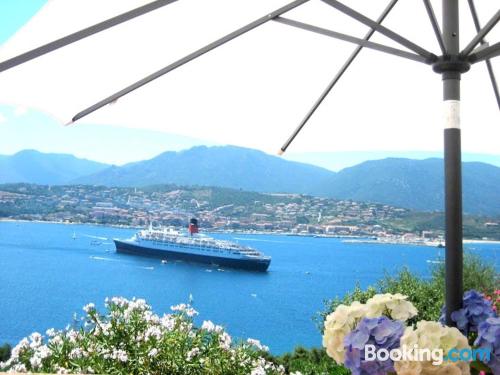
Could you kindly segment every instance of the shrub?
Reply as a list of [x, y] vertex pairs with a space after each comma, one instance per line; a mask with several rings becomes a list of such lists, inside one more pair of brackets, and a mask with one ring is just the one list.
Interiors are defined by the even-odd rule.
[[2, 346], [0, 346], [0, 362], [5, 361], [6, 361], [10, 358], [11, 352], [11, 348], [9, 344], [5, 344]]
[[[363, 290], [358, 284], [354, 290], [341, 298], [337, 297], [325, 302], [326, 310], [320, 313], [318, 321], [319, 327], [323, 332], [323, 323], [326, 316], [340, 304], [349, 305], [356, 300], [363, 303], [377, 293], [388, 293], [395, 294], [399, 293], [408, 296], [408, 300], [414, 304], [419, 314], [409, 322], [414, 323], [419, 320], [435, 321], [439, 319], [444, 302], [445, 286], [445, 266], [443, 262], [432, 266], [430, 279], [426, 279], [413, 274], [408, 268], [403, 268], [397, 275], [393, 276], [388, 274], [375, 285]], [[475, 254], [466, 253], [464, 257], [463, 277], [464, 283], [464, 290], [477, 290], [489, 295], [493, 295], [500, 280], [500, 276], [493, 265], [488, 263]]]
[[287, 353], [280, 356], [273, 356], [269, 354], [266, 355], [266, 359], [278, 366], [283, 366], [287, 373], [299, 373], [303, 375], [321, 375], [325, 374], [338, 375], [349, 375], [350, 371], [343, 366], [337, 364], [329, 358], [324, 348], [314, 348], [309, 350], [299, 346], [291, 353]]
[[216, 375], [261, 374], [283, 374], [285, 370], [268, 361], [260, 354], [267, 349], [256, 340], [250, 339], [244, 343], [233, 343], [231, 338], [223, 328], [207, 320], [200, 328], [195, 327], [192, 318], [198, 313], [189, 305], [183, 304], [172, 307], [173, 313], [160, 317], [152, 312], [151, 307], [143, 300], [128, 300], [116, 297], [106, 301], [107, 313], [101, 316], [92, 303], [84, 307], [86, 313], [81, 322], [81, 326], [61, 331], [47, 330], [47, 340], [38, 333], [34, 333], [12, 349], [12, 357], [5, 363], [0, 363], [0, 370], [11, 370], [19, 372], [71, 373], [154, 374], [192, 375], [205, 374]]

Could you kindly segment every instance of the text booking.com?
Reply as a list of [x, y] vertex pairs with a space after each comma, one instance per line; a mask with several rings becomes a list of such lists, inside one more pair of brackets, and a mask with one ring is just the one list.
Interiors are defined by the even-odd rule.
[[387, 350], [383, 348], [379, 349], [374, 345], [365, 345], [365, 361], [385, 361], [389, 359], [396, 361], [431, 361], [433, 365], [440, 365], [445, 361], [456, 362], [460, 361], [469, 362], [477, 360], [489, 362], [491, 353], [489, 349], [485, 348], [469, 349], [451, 349], [446, 353], [441, 349], [436, 349], [420, 348], [417, 346], [408, 347], [405, 345], [398, 349]]

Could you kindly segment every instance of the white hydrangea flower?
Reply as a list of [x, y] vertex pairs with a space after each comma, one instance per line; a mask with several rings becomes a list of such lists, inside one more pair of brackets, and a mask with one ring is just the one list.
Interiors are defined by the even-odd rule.
[[405, 321], [417, 315], [418, 311], [411, 302], [407, 301], [407, 297], [399, 293], [393, 294], [385, 293], [387, 294], [378, 294], [369, 299], [366, 304], [366, 316], [370, 318], [381, 317], [379, 316], [387, 315], [388, 317], [396, 320]]
[[[445, 355], [451, 349], [470, 349], [467, 338], [456, 328], [444, 326], [440, 323], [427, 321], [418, 321], [416, 330], [412, 327], [407, 327], [401, 339], [401, 347], [414, 348], [434, 350], [441, 350]], [[469, 363], [445, 361], [441, 365], [433, 364], [433, 360], [423, 361], [416, 361], [403, 360], [395, 362], [395, 369], [398, 375], [429, 375], [433, 374], [442, 375], [450, 374], [457, 375], [470, 375], [470, 368]]]
[[153, 358], [157, 356], [158, 354], [158, 349], [154, 348], [150, 350], [148, 354], [149, 357]]
[[356, 301], [349, 306], [343, 305], [339, 305], [334, 312], [328, 315], [325, 321], [324, 326], [323, 345], [326, 349], [328, 355], [334, 359], [338, 363], [343, 363], [345, 354], [344, 347], [344, 339], [346, 335], [354, 329], [356, 325], [366, 314], [366, 306]]

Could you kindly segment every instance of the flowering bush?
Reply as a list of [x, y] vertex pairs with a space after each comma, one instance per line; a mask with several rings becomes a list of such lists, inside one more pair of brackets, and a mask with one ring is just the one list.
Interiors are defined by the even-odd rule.
[[222, 327], [206, 320], [199, 329], [193, 325], [193, 317], [198, 313], [188, 304], [182, 304], [172, 307], [173, 312], [161, 317], [153, 313], [150, 306], [142, 299], [129, 300], [116, 297], [106, 301], [107, 312], [104, 316], [100, 314], [92, 303], [84, 307], [85, 314], [82, 326], [76, 330], [68, 328], [62, 331], [48, 330], [45, 339], [40, 333], [34, 333], [28, 338], [21, 340], [12, 350], [11, 358], [6, 363], [0, 363], [0, 371], [62, 373], [165, 374], [250, 374], [254, 375], [267, 374], [283, 374], [285, 370], [265, 360], [260, 353], [267, 348], [257, 340], [249, 339], [246, 343], [235, 343]]
[[[468, 336], [470, 332], [477, 333], [478, 329], [480, 323], [484, 322], [487, 318], [495, 316], [496, 314], [491, 300], [486, 299], [484, 295], [474, 290], [465, 292], [463, 300], [463, 307], [456, 311], [452, 312], [451, 319], [456, 323], [457, 327], [464, 335]], [[444, 306], [440, 321], [444, 322], [445, 318], [444, 313]]]
[[485, 293], [485, 298], [488, 300], [492, 302], [492, 307], [493, 309], [497, 314], [500, 313], [500, 290], [496, 290], [491, 294], [493, 295], [489, 295]]
[[347, 334], [354, 330], [361, 319], [367, 317], [371, 318], [383, 316], [393, 319], [404, 321], [411, 318], [417, 314], [417, 310], [410, 302], [406, 301], [406, 297], [400, 294], [385, 294], [381, 295], [376, 295], [367, 300], [366, 304], [362, 304], [356, 301], [349, 306], [339, 305], [334, 312], [327, 316], [324, 325], [323, 345], [326, 349], [328, 354], [338, 363], [344, 363], [345, 357], [345, 345], [344, 340]]
[[490, 359], [486, 363], [494, 374], [500, 374], [500, 317], [490, 317], [480, 324], [478, 331], [478, 336], [474, 344], [480, 348], [490, 349]]
[[402, 294], [379, 294], [369, 298], [365, 304], [355, 302], [349, 306], [341, 305], [331, 314], [325, 320], [323, 344], [327, 349], [327, 353], [339, 363], [342, 363], [351, 370], [354, 375], [383, 374], [394, 371], [398, 374], [403, 375], [451, 374], [464, 375], [471, 373], [469, 363], [444, 361], [434, 364], [428, 358], [417, 361], [400, 357], [396, 362], [390, 357], [383, 359], [366, 359], [366, 345], [373, 345], [377, 351], [383, 349], [388, 353], [396, 349], [409, 348], [417, 348], [431, 350], [441, 350], [444, 355], [451, 349], [459, 349], [470, 348], [466, 337], [456, 328], [445, 327], [439, 322], [418, 321], [416, 329], [410, 326], [405, 329], [405, 323], [412, 319], [418, 313], [415, 307]]

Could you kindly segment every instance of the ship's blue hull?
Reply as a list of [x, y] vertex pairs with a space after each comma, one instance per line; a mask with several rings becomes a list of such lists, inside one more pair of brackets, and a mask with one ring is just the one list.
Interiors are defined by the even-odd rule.
[[223, 267], [235, 268], [256, 271], [266, 271], [270, 264], [270, 259], [234, 259], [212, 256], [207, 256], [195, 254], [182, 253], [170, 250], [156, 249], [153, 248], [140, 246], [132, 243], [118, 240], [114, 240], [117, 252], [158, 258], [170, 260], [180, 260], [188, 262], [192, 262], [216, 265]]

